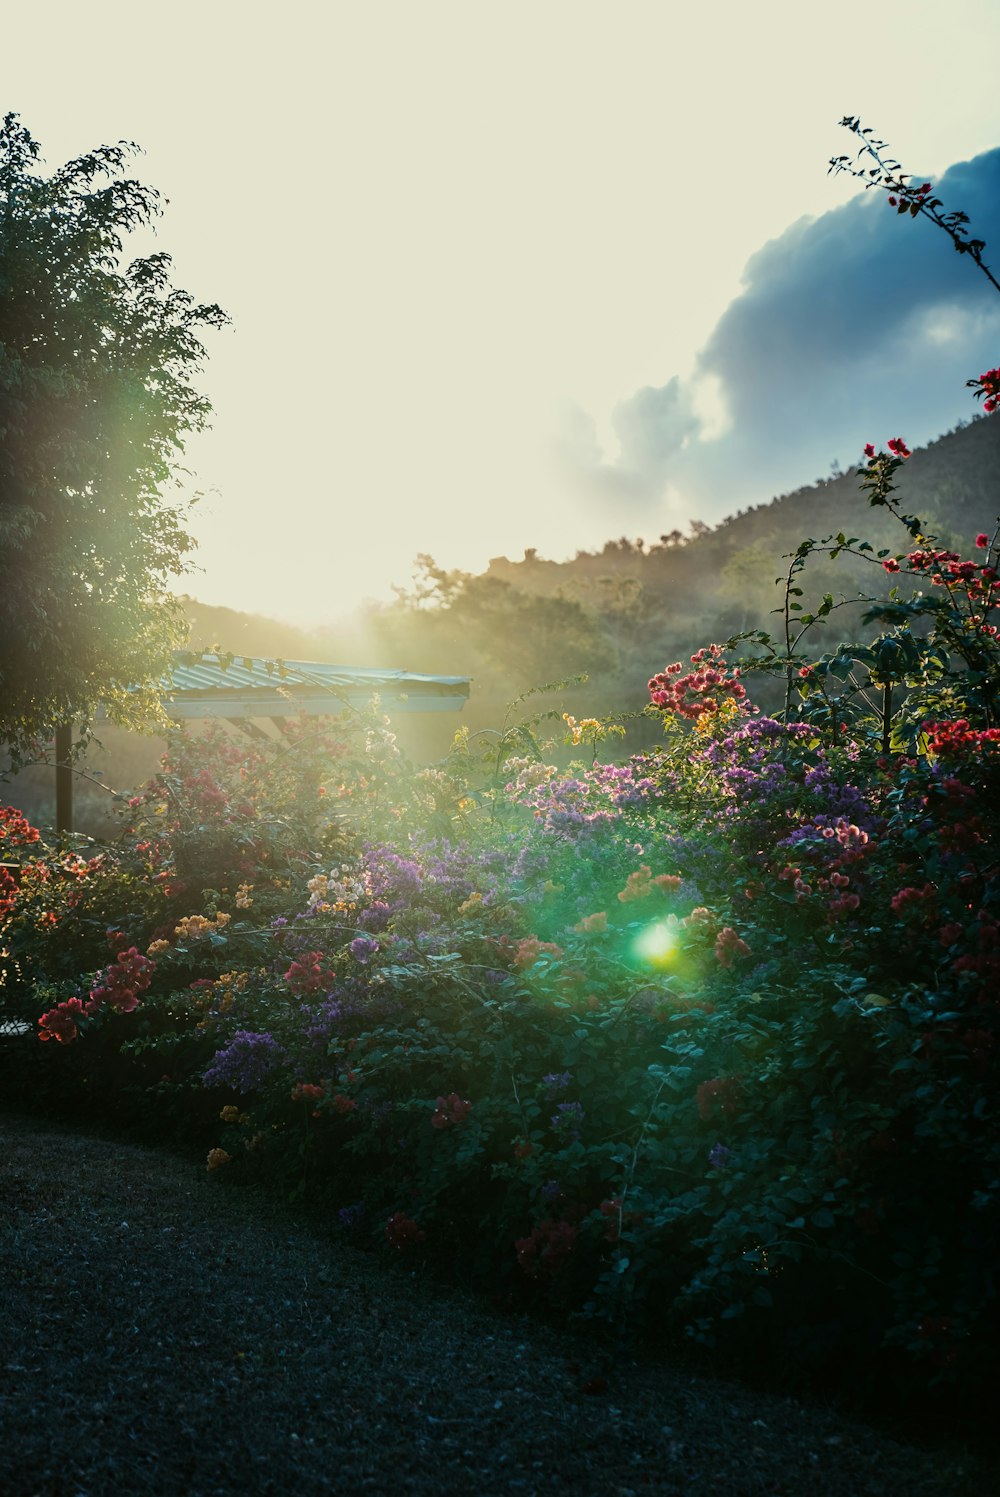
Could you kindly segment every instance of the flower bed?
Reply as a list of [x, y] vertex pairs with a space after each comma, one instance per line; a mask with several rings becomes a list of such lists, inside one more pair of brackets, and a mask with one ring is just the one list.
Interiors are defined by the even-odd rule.
[[[968, 710], [930, 723], [917, 682], [894, 728], [899, 745], [883, 754], [883, 722], [846, 711], [784, 722], [757, 714], [719, 646], [650, 683], [664, 747], [624, 762], [554, 767], [526, 728], [477, 769], [466, 747], [437, 771], [408, 772], [380, 723], [340, 724], [333, 738], [304, 723], [291, 749], [243, 748], [222, 737], [179, 742], [162, 776], [131, 806], [132, 824], [115, 848], [54, 854], [17, 828], [21, 886], [5, 892], [6, 1008], [37, 1021], [40, 1045], [18, 1048], [12, 1083], [43, 1104], [108, 1111], [159, 1132], [201, 1140], [213, 1176], [261, 1178], [330, 1212], [347, 1239], [462, 1277], [498, 1296], [709, 1344], [767, 1341], [784, 1358], [915, 1388], [979, 1385], [995, 1344], [1000, 1147], [995, 1122], [1000, 934], [996, 863], [1000, 736], [983, 707], [984, 680], [936, 676], [924, 693], [938, 706], [946, 690]], [[816, 693], [803, 675], [804, 712]]]

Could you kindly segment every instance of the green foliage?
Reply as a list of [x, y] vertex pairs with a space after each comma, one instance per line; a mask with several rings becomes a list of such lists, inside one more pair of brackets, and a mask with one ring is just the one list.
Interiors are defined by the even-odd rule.
[[44, 176], [38, 170], [39, 148], [15, 115], [7, 115], [0, 130], [0, 538], [5, 560], [5, 584], [0, 593], [0, 744], [19, 757], [60, 722], [89, 717], [102, 700], [115, 721], [136, 723], [154, 711], [155, 693], [128, 693], [127, 687], [155, 685], [184, 633], [178, 610], [163, 597], [167, 580], [180, 572], [191, 545], [181, 507], [163, 497], [175, 477], [185, 438], [206, 425], [210, 406], [190, 382], [205, 357], [198, 333], [227, 321], [217, 306], [199, 305], [169, 283], [170, 258], [161, 252], [123, 264], [126, 236], [149, 225], [160, 212], [158, 194], [123, 175], [134, 146], [103, 146]]

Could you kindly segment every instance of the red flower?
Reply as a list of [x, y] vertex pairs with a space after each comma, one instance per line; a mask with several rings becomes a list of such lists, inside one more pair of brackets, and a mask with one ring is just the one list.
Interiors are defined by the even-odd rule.
[[533, 1228], [530, 1236], [518, 1240], [514, 1245], [519, 1266], [528, 1277], [535, 1279], [555, 1274], [564, 1264], [574, 1248], [577, 1234], [575, 1227], [567, 1221], [545, 1219]]
[[290, 1096], [292, 1101], [305, 1100], [318, 1100], [324, 1096], [324, 1087], [320, 1084], [298, 1083], [291, 1089]]
[[439, 1130], [461, 1123], [465, 1120], [472, 1107], [472, 1102], [460, 1098], [459, 1094], [452, 1092], [448, 1097], [438, 1096], [436, 1100], [436, 1109], [430, 1120], [432, 1127]]
[[69, 1044], [78, 1037], [79, 1032], [76, 1020], [85, 1015], [86, 1011], [81, 999], [77, 997], [72, 997], [42, 1015], [39, 1021], [39, 1038], [43, 1041], [54, 1040], [62, 1044]]
[[327, 986], [333, 981], [335, 974], [322, 967], [324, 953], [317, 951], [303, 953], [297, 960], [292, 962], [284, 977], [293, 993], [300, 994], [315, 992], [322, 987]]
[[404, 1252], [416, 1246], [426, 1235], [416, 1222], [409, 1218], [401, 1210], [394, 1213], [386, 1223], [385, 1234], [387, 1242], [398, 1252]]
[[975, 544], [979, 548], [983, 549], [989, 547], [989, 536], [985, 533], [981, 533], [977, 535]]

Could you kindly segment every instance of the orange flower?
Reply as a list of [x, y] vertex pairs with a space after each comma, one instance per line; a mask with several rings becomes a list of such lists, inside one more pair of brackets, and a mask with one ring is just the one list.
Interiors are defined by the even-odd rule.
[[586, 916], [572, 928], [576, 933], [599, 933], [606, 932], [608, 928], [607, 913], [602, 911]]

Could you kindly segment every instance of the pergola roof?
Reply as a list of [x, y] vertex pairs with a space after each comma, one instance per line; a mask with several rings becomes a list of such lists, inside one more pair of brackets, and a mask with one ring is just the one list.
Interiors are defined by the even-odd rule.
[[314, 716], [338, 714], [344, 706], [363, 706], [376, 695], [388, 712], [423, 712], [460, 711], [471, 690], [469, 677], [430, 675], [405, 671], [341, 666], [321, 662], [299, 661], [274, 662], [251, 657], [224, 657], [178, 652], [170, 676], [161, 683], [162, 703], [169, 716], [177, 720], [201, 718], [244, 719], [258, 717], [279, 718], [303, 713]]
[[[269, 661], [254, 657], [176, 652], [171, 674], [159, 683], [162, 706], [174, 721], [215, 718], [230, 721], [255, 738], [268, 736], [253, 719], [269, 717], [282, 732], [281, 719], [300, 715], [337, 716], [344, 707], [363, 707], [376, 696], [387, 713], [460, 711], [470, 692], [470, 677], [431, 675], [395, 670], [339, 666], [321, 662]], [[62, 833], [73, 829], [71, 726], [65, 723], [56, 729], [56, 831]]]

